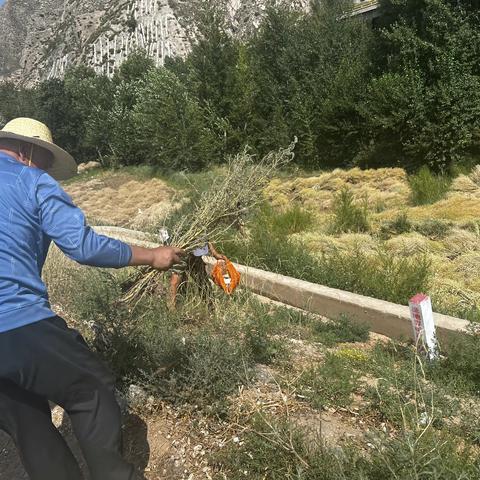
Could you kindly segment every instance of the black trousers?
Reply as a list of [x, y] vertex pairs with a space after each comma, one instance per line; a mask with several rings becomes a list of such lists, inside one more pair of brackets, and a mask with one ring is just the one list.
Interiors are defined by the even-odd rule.
[[56, 317], [0, 334], [0, 427], [10, 435], [16, 444], [25, 468], [31, 480], [82, 480], [78, 465], [65, 441], [52, 423], [48, 400], [64, 408], [71, 420], [74, 432], [78, 440], [88, 466], [92, 480], [134, 480], [134, 468], [121, 457], [121, 419], [119, 407], [115, 399], [113, 377], [109, 371], [90, 350], [79, 333], [69, 328], [61, 318]]

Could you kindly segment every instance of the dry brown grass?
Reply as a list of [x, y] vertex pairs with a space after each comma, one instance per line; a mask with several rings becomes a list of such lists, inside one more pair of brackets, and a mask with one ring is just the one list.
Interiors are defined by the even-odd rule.
[[409, 257], [413, 255], [426, 254], [436, 252], [442, 252], [443, 248], [439, 242], [435, 242], [418, 233], [408, 233], [399, 235], [392, 238], [386, 242], [386, 247], [393, 255], [400, 256]]
[[469, 176], [472, 181], [480, 188], [480, 165], [477, 165], [473, 170]]
[[349, 170], [343, 170], [337, 169], [332, 172], [325, 173], [315, 177], [298, 178], [286, 180], [282, 179], [276, 179], [272, 181], [265, 191], [267, 197], [275, 207], [286, 207], [293, 201], [301, 204], [306, 208], [316, 212], [325, 212], [331, 209], [334, 195], [344, 187], [349, 187], [356, 198], [361, 199], [367, 197], [370, 204], [379, 210], [405, 205], [408, 201], [410, 194], [406, 173], [403, 169], [392, 169], [362, 170], [356, 168]]
[[450, 192], [449, 196], [454, 196], [457, 194], [464, 194], [478, 196], [480, 195], [480, 185], [475, 182], [471, 176], [461, 175], [454, 179], [450, 188]]
[[135, 228], [141, 228], [166, 216], [174, 207], [171, 202], [176, 192], [163, 181], [157, 178], [142, 180], [130, 174], [120, 173], [104, 173], [85, 182], [77, 182], [67, 186], [66, 191], [70, 194], [77, 205], [84, 210], [90, 222], [120, 226], [131, 226]]
[[[411, 203], [411, 194], [406, 173], [401, 169], [358, 170], [337, 170], [308, 178], [274, 179], [265, 190], [267, 197], [277, 209], [286, 209], [295, 202], [316, 216], [316, 229], [293, 235], [292, 240], [303, 243], [312, 253], [320, 255], [336, 249], [351, 251], [359, 248], [368, 253], [373, 253], [384, 246], [393, 256], [408, 257], [415, 255], [426, 255], [432, 262], [434, 273], [430, 290], [436, 309], [460, 314], [480, 305], [480, 232], [465, 226], [480, 220], [480, 165], [469, 176], [461, 175], [454, 180], [447, 197], [433, 204], [414, 207]], [[371, 234], [330, 235], [328, 228], [332, 220], [332, 203], [335, 193], [346, 186], [351, 190], [358, 202], [367, 197], [370, 214]], [[377, 235], [383, 222], [396, 220], [404, 212], [409, 221], [415, 223], [431, 220], [451, 221], [455, 226], [443, 240], [435, 241], [415, 232], [396, 235], [384, 242]]]
[[449, 257], [455, 257], [467, 252], [480, 251], [480, 236], [476, 233], [458, 228], [456, 228], [444, 239], [443, 244]]
[[335, 249], [343, 251], [360, 250], [367, 253], [372, 253], [379, 247], [379, 242], [373, 237], [367, 234], [351, 233], [343, 234], [339, 236], [334, 236], [323, 233], [315, 232], [304, 232], [306, 233], [295, 234], [291, 236], [291, 240], [304, 244], [313, 253], [318, 255], [330, 252]]

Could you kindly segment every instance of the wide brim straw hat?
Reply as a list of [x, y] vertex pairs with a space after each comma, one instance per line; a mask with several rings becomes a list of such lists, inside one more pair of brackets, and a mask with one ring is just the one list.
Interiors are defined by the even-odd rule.
[[50, 129], [44, 124], [36, 120], [28, 118], [17, 118], [7, 123], [0, 132], [0, 138], [15, 139], [39, 146], [52, 153], [53, 157], [52, 165], [45, 171], [58, 181], [70, 178], [77, 174], [78, 170], [77, 165], [73, 157], [63, 149], [53, 143], [53, 139]]

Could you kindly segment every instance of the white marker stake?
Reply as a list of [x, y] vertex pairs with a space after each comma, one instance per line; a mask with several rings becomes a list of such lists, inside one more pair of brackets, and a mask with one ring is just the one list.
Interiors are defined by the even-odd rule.
[[438, 357], [438, 348], [436, 336], [436, 332], [433, 315], [431, 300], [429, 296], [422, 294], [418, 294], [411, 299], [409, 303], [414, 334], [416, 344], [426, 348], [428, 357], [431, 361]]

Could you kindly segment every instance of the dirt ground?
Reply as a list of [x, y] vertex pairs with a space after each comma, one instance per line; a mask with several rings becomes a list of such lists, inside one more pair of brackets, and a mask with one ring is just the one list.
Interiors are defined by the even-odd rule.
[[[182, 412], [168, 405], [156, 405], [150, 407], [150, 412], [138, 414], [133, 411], [124, 416], [124, 452], [127, 459], [137, 467], [138, 471], [143, 473], [145, 480], [209, 480], [213, 478], [214, 469], [210, 462], [209, 454], [238, 442], [245, 430], [245, 419], [256, 414], [288, 414], [293, 423], [302, 428], [311, 438], [312, 442], [323, 441], [331, 445], [339, 446], [344, 442], [354, 440], [364, 444], [368, 428], [354, 411], [329, 409], [321, 412], [312, 409], [302, 402], [292, 393], [283, 391], [275, 381], [275, 372], [268, 367], [259, 365], [256, 384], [247, 389], [242, 389], [235, 397], [235, 409], [231, 423], [212, 422], [199, 414]], [[14, 445], [6, 435], [0, 432], [0, 480], [28, 480]], [[73, 434], [68, 418], [59, 407], [54, 407], [52, 414], [53, 421], [63, 435], [83, 469], [85, 480], [89, 479], [79, 447]]]

